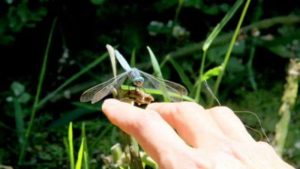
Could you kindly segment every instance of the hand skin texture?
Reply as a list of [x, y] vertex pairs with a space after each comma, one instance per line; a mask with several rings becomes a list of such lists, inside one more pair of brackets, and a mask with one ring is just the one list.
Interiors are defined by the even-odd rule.
[[294, 168], [281, 159], [270, 145], [264, 142], [258, 142], [254, 140], [246, 130], [239, 118], [234, 114], [232, 110], [226, 107], [214, 107], [210, 109], [205, 109], [198, 104], [189, 102], [167, 103], [151, 103], [145, 110], [113, 99], [108, 99], [103, 103], [102, 110], [111, 122], [136, 139], [143, 148], [158, 164], [161, 169], [292, 169]]

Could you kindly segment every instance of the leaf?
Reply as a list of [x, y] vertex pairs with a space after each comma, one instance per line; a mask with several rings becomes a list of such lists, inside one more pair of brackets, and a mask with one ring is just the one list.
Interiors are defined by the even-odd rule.
[[148, 51], [150, 55], [152, 66], [153, 66], [154, 72], [159, 78], [163, 79], [163, 78], [160, 66], [153, 52], [149, 46], [147, 46]]
[[207, 80], [211, 78], [212, 77], [217, 76], [222, 72], [223, 68], [223, 66], [218, 66], [216, 67], [215, 67], [211, 69], [204, 73], [204, 74], [201, 78], [201, 80], [202, 82]]
[[115, 54], [115, 50], [111, 45], [107, 44], [106, 47], [108, 51], [108, 53], [110, 57], [111, 64], [114, 77], [118, 76], [117, 75], [117, 70], [116, 61]]
[[74, 164], [75, 166], [74, 161], [74, 155], [73, 140], [73, 131], [72, 122], [69, 123], [68, 134], [68, 142], [69, 146], [68, 144], [69, 150], [70, 166], [71, 169], [75, 169]]
[[83, 156], [84, 151], [82, 150], [84, 150], [85, 138], [82, 138], [81, 144], [80, 147], [78, 154], [78, 157], [76, 163], [76, 169], [81, 169]]
[[83, 121], [81, 129], [82, 137], [81, 135], [82, 139], [83, 140], [84, 140], [83, 156], [84, 164], [84, 169], [88, 169], [90, 168], [89, 165], [89, 156], [87, 143], [85, 128], [85, 124]]
[[26, 93], [21, 94], [21, 95], [18, 99], [19, 102], [22, 103], [26, 103], [30, 100], [31, 96], [31, 95], [25, 92]]
[[[148, 51], [150, 55], [151, 61], [155, 74], [161, 79], [163, 79], [163, 78], [160, 66], [154, 54], [149, 46], [147, 46]], [[170, 99], [166, 91], [167, 91], [165, 86], [166, 85], [162, 84], [162, 89], [161, 89], [163, 94], [164, 100], [165, 101], [170, 101]]]
[[22, 84], [18, 82], [14, 82], [11, 84], [11, 88], [14, 93], [15, 96], [20, 96], [25, 90], [24, 84], [23, 86]]
[[243, 0], [238, 0], [233, 6], [227, 13], [223, 19], [222, 18], [221, 22], [216, 25], [213, 30], [205, 41], [202, 48], [204, 52], [205, 51], [210, 47], [210, 46], [213, 41], [217, 36], [223, 28], [226, 25], [236, 12], [239, 7], [240, 7], [243, 2]]

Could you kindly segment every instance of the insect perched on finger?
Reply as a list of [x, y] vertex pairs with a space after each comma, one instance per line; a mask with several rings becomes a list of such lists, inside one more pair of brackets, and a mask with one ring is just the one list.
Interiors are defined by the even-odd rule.
[[[162, 79], [156, 77], [140, 70], [136, 68], [132, 68], [128, 63], [124, 57], [120, 53], [120, 52], [109, 45], [106, 45], [108, 50], [109, 54], [116, 58], [122, 67], [126, 71], [114, 77], [107, 81], [92, 87], [84, 92], [81, 96], [80, 99], [81, 102], [88, 102], [95, 103], [99, 101], [109, 94], [114, 90], [119, 90], [124, 82], [128, 80], [137, 88], [144, 88], [146, 83], [147, 88], [153, 89], [166, 90], [169, 95], [170, 93], [170, 100], [178, 100], [178, 95], [181, 96], [187, 95], [187, 91], [185, 87], [177, 83]], [[177, 95], [177, 97], [172, 97], [171, 93]]]

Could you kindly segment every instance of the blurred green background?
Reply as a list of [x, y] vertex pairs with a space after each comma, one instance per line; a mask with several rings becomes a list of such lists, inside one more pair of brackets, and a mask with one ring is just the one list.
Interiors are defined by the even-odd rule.
[[[10, 166], [16, 168], [70, 168], [66, 144], [69, 122], [73, 121], [74, 133], [74, 146], [76, 151], [80, 148], [81, 124], [85, 123], [86, 139], [88, 146], [90, 168], [101, 168], [103, 164], [103, 156], [110, 154], [110, 147], [119, 141], [118, 130], [108, 122], [101, 112], [101, 103], [93, 105], [80, 103], [79, 98], [82, 92], [93, 85], [103, 82], [113, 76], [110, 61], [106, 53], [105, 44], [115, 45], [131, 64], [148, 73], [154, 73], [146, 46], [151, 47], [161, 67], [164, 78], [185, 85], [191, 93], [190, 97], [195, 98], [195, 92], [191, 92], [198, 78], [203, 54], [202, 47], [203, 42], [216, 26], [228, 12], [236, 1], [176, 0], [137, 1], [117, 0], [73, 0], [1, 0], [0, 5], [0, 75], [1, 79], [0, 92], [1, 97], [0, 130], [0, 165]], [[289, 131], [284, 141], [283, 158], [295, 166], [300, 168], [300, 102], [297, 95], [300, 68], [293, 70], [297, 73], [291, 74], [290, 66], [297, 62], [300, 57], [300, 6], [298, 1], [269, 1], [257, 0], [251, 2], [243, 22], [240, 33], [236, 41], [218, 91], [218, 98], [222, 104], [235, 110], [257, 140], [268, 140], [262, 133], [266, 133], [272, 145], [278, 147], [279, 143], [275, 141], [276, 135]], [[207, 51], [204, 72], [222, 64], [233, 34], [245, 3], [243, 3], [225, 26]], [[282, 97], [288, 90], [293, 96], [287, 103], [289, 107], [285, 112], [288, 118], [281, 126], [280, 107], [286, 102]], [[209, 107], [210, 94], [203, 87], [199, 103], [205, 107]], [[213, 88], [217, 78], [211, 77], [207, 82]], [[290, 75], [295, 78], [292, 84], [287, 83], [286, 79]], [[290, 85], [294, 88], [285, 90]], [[252, 113], [238, 111], [251, 111]]]

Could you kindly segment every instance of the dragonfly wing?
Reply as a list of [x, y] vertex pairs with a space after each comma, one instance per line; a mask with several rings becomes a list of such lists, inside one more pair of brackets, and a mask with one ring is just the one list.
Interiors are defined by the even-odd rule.
[[132, 69], [126, 60], [120, 53], [118, 50], [115, 50], [115, 55], [118, 61], [123, 68], [124, 70], [129, 71]]
[[124, 82], [127, 77], [128, 72], [125, 72], [107, 81], [97, 85], [87, 90], [81, 95], [80, 100], [82, 102], [87, 102], [92, 101], [90, 102], [94, 103], [100, 100], [110, 93], [113, 87], [117, 88]]
[[148, 81], [153, 88], [161, 90], [166, 90], [167, 92], [167, 93], [173, 101], [177, 101], [182, 100], [182, 96], [186, 96], [188, 94], [187, 89], [183, 86], [177, 83], [159, 78], [155, 77], [154, 76], [142, 71], [140, 71], [141, 75], [145, 77], [146, 78], [145, 81], [146, 82]]
[[91, 100], [92, 105], [93, 104], [99, 101], [109, 94], [114, 87], [112, 86], [114, 85], [110, 85], [106, 86], [99, 91], [94, 94]]

